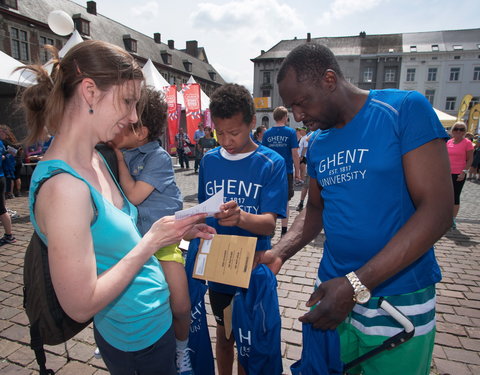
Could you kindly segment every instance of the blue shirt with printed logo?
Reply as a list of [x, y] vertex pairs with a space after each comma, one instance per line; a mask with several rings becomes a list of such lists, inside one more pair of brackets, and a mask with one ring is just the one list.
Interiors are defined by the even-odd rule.
[[[445, 138], [447, 135], [428, 101], [421, 93], [396, 90], [372, 90], [365, 104], [352, 120], [342, 128], [334, 128], [312, 135], [307, 153], [308, 172], [311, 177], [316, 179], [321, 187], [321, 195], [324, 201], [323, 222], [326, 237], [323, 255], [318, 274], [321, 281], [342, 276], [361, 267], [380, 251], [409, 219], [415, 212], [414, 204], [409, 194], [401, 158], [407, 153], [437, 138]], [[373, 290], [375, 296], [401, 294], [415, 291], [439, 281], [442, 277], [432, 247], [418, 260]]]
[[286, 168], [288, 174], [293, 174], [293, 166], [292, 149], [299, 147], [296, 135], [296, 131], [290, 127], [284, 126], [275, 126], [265, 131], [262, 141], [263, 145], [268, 147], [280, 154], [285, 160]]
[[[206, 200], [223, 188], [225, 202], [235, 200], [243, 211], [254, 214], [261, 214], [269, 212], [275, 213], [280, 218], [284, 218], [286, 214], [287, 194], [287, 180], [285, 170], [285, 163], [282, 157], [275, 152], [264, 146], [259, 146], [253, 153], [239, 160], [230, 160], [224, 150], [225, 158], [222, 154], [220, 146], [206, 153], [202, 159], [199, 176], [198, 199], [200, 203]], [[239, 227], [221, 226], [215, 218], [211, 217], [206, 219], [207, 224], [213, 226], [219, 234], [257, 237], [256, 251], [267, 250], [271, 248], [270, 235], [257, 235]], [[210, 288], [219, 292], [232, 294], [236, 293], [234, 287], [216, 283], [209, 283]]]
[[153, 141], [136, 148], [128, 150], [124, 150], [124, 159], [131, 175], [137, 181], [142, 181], [147, 183], [154, 187], [152, 193], [141, 203], [137, 206], [138, 212], [138, 218], [137, 225], [142, 236], [148, 231], [154, 222], [163, 217], [168, 215], [172, 215], [177, 211], [182, 209], [183, 205], [182, 197], [179, 189], [176, 183], [171, 158], [165, 150], [159, 146], [158, 141]]

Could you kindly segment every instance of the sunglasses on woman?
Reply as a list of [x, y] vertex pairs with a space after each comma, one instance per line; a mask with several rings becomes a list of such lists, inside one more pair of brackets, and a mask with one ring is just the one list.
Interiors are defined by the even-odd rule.
[[462, 131], [463, 132], [467, 130], [464, 128], [453, 128], [452, 132], [453, 131]]

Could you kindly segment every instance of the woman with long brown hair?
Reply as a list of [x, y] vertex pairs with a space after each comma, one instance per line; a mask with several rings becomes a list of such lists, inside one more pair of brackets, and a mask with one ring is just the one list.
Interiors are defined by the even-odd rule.
[[93, 316], [95, 339], [109, 371], [113, 374], [157, 373], [175, 374], [175, 340], [173, 331], [168, 288], [162, 269], [153, 255], [159, 248], [178, 242], [185, 236], [209, 238], [212, 230], [204, 224], [195, 225], [204, 215], [177, 220], [171, 215], [158, 220], [142, 238], [136, 227], [137, 210], [127, 199], [114, 179], [100, 154], [94, 148], [97, 143], [110, 141], [122, 129], [138, 121], [137, 104], [141, 97], [143, 78], [141, 69], [127, 52], [116, 46], [100, 41], [86, 41], [75, 46], [56, 65], [51, 76], [40, 66], [26, 67], [36, 73], [38, 83], [26, 89], [21, 99], [27, 115], [30, 144], [40, 138], [45, 127], [55, 138], [36, 168], [32, 177], [30, 189], [30, 207], [31, 221], [36, 231], [49, 248], [49, 262], [52, 280], [60, 304], [68, 315], [78, 321], [87, 321]]

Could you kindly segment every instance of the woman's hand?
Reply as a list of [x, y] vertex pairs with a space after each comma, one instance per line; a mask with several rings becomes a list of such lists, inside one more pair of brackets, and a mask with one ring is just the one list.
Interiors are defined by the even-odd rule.
[[[169, 245], [180, 242], [186, 234], [193, 230], [197, 223], [205, 219], [206, 214], [197, 214], [177, 221], [174, 216], [166, 216], [156, 221], [142, 239], [142, 241], [147, 241], [152, 244], [152, 254], [160, 248]], [[197, 236], [202, 236], [202, 238], [211, 238], [211, 232], [201, 225], [193, 233]]]
[[217, 234], [215, 228], [211, 227], [206, 224], [202, 223], [198, 224], [196, 224], [193, 228], [184, 235], [183, 239], [187, 241], [189, 241], [195, 238], [211, 239], [213, 234]]

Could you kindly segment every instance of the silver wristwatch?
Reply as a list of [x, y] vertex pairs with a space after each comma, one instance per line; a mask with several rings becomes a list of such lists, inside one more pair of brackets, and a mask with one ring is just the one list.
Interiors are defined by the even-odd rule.
[[371, 297], [371, 293], [369, 289], [365, 286], [364, 286], [355, 273], [353, 271], [346, 275], [346, 277], [352, 286], [354, 290], [354, 292], [353, 301], [360, 304], [364, 304], [368, 302], [369, 301]]

